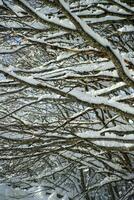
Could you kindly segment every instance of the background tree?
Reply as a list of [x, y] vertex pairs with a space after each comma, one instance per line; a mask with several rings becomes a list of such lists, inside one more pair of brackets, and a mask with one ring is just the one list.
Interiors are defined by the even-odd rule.
[[1, 56], [0, 61], [0, 107], [0, 141], [1, 179], [10, 182], [15, 186], [28, 187], [36, 183], [41, 185], [50, 192], [58, 188], [58, 196], [63, 197], [66, 192], [70, 199], [84, 199], [88, 200], [97, 199], [118, 199], [123, 200], [132, 198], [134, 190], [133, 186], [134, 172], [133, 164], [134, 138], [134, 112], [133, 101], [134, 73], [133, 69], [134, 63], [134, 54], [133, 45], [134, 38], [133, 31], [134, 13], [133, 2], [129, 1], [105, 0], [83, 0], [79, 1], [49, 0], [31, 0], [27, 1], [21, 0], [7, 1], [5, 0], [0, 2], [0, 39], [1, 45], [0, 52]]

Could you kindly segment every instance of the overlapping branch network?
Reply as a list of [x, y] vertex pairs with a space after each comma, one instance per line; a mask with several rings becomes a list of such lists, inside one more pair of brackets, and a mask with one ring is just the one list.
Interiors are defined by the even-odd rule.
[[44, 160], [50, 155], [57, 155], [63, 159], [76, 163], [82, 166], [90, 167], [99, 172], [100, 174], [104, 172], [102, 169], [106, 168], [106, 175], [110, 173], [109, 177], [104, 184], [109, 182], [134, 179], [132, 178], [133, 167], [132, 163], [134, 146], [134, 112], [133, 101], [134, 73], [133, 68], [134, 64], [133, 39], [133, 32], [134, 8], [127, 4], [114, 0], [108, 0], [101, 3], [97, 0], [93, 2], [87, 1], [73, 1], [67, 4], [64, 0], [48, 1], [43, 0], [36, 2], [20, 0], [15, 0], [11, 5], [7, 0], [1, 4], [0, 27], [1, 35], [0, 40], [2, 48], [0, 50], [1, 58], [0, 71], [1, 75], [0, 86], [0, 140], [1, 138], [0, 148], [1, 154], [0, 159], [14, 167], [14, 162], [21, 162], [21, 167], [16, 166], [16, 170], [20, 173], [20, 168], [28, 172], [27, 163], [24, 161], [29, 161], [29, 169], [33, 170], [33, 161], [35, 165], [40, 161], [39, 171], [44, 165]]

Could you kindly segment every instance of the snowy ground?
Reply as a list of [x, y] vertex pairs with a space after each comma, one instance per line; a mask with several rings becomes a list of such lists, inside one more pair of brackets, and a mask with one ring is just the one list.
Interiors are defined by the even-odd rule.
[[43, 188], [39, 186], [40, 187], [34, 187], [28, 190], [22, 190], [18, 188], [13, 189], [12, 187], [8, 186], [5, 184], [0, 184], [0, 200], [68, 200], [67, 194], [66, 194], [60, 199], [57, 197], [57, 193], [55, 191], [51, 193], [51, 195], [47, 196]]
[[17, 188], [18, 189], [13, 189], [13, 188], [4, 184], [0, 184], [0, 200], [13, 200], [17, 199], [24, 200], [46, 200], [50, 199], [45, 195], [45, 192], [41, 189], [43, 188], [33, 188], [27, 191], [27, 190], [24, 191]]

